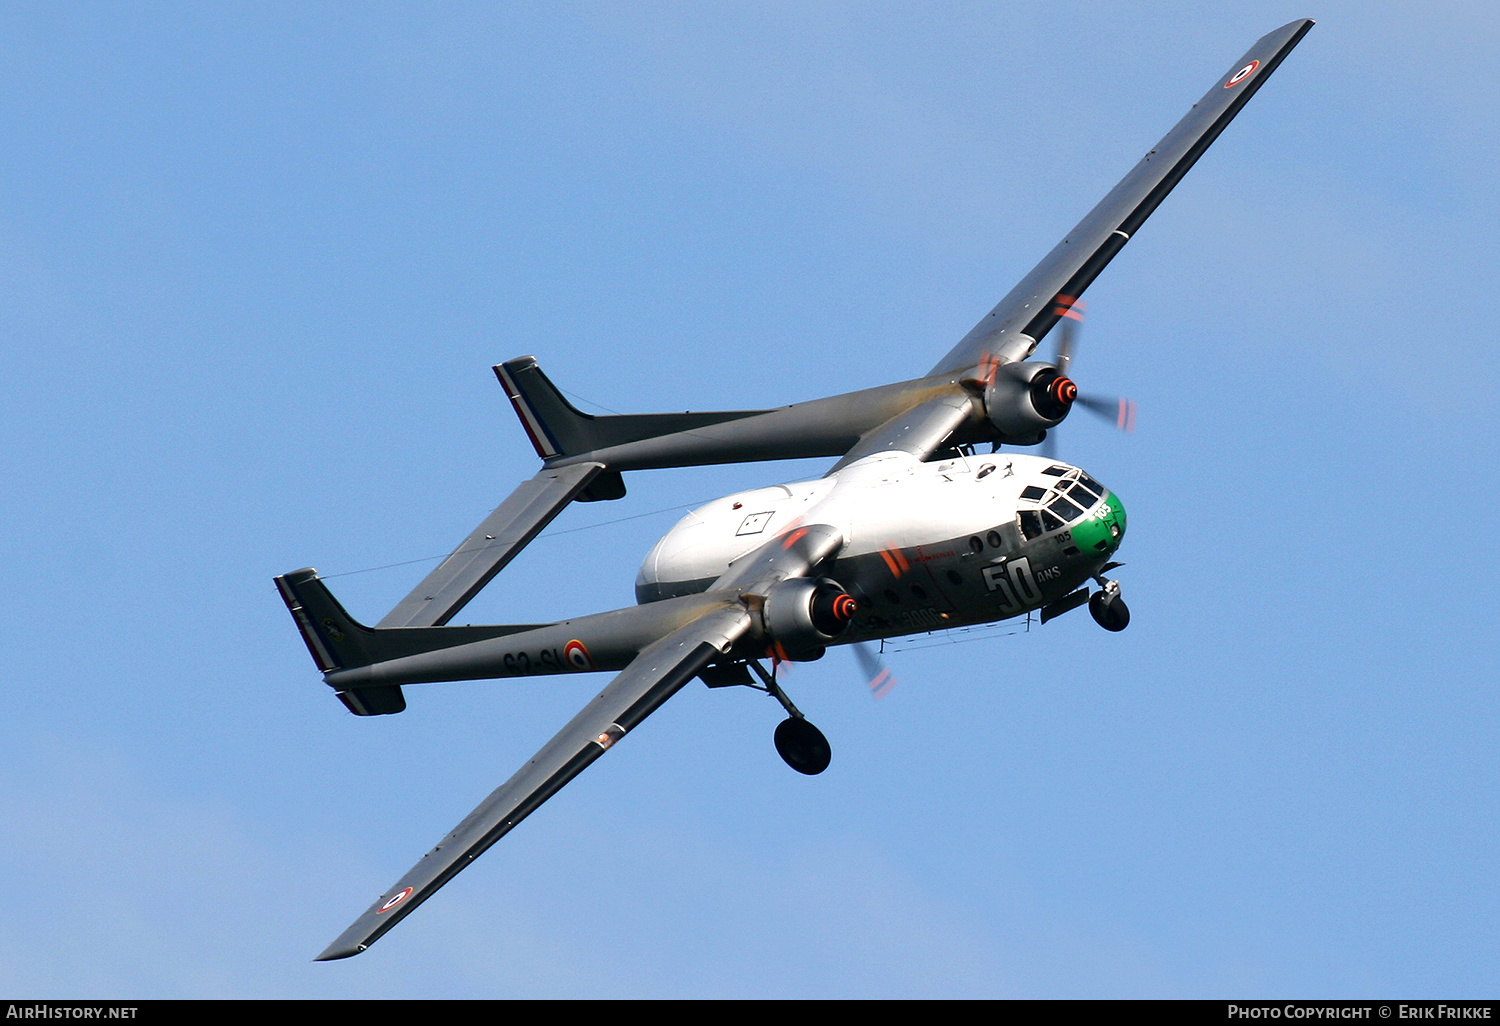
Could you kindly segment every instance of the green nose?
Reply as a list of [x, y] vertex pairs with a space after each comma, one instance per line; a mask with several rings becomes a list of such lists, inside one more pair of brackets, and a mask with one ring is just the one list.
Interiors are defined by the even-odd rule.
[[1113, 492], [1107, 492], [1103, 503], [1086, 519], [1076, 524], [1072, 529], [1073, 542], [1082, 553], [1111, 555], [1118, 547], [1126, 530], [1126, 515], [1123, 505]]

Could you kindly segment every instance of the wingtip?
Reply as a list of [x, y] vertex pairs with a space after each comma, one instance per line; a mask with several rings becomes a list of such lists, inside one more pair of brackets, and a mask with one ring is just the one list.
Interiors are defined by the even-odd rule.
[[357, 944], [352, 946], [342, 945], [337, 940], [313, 960], [319, 962], [338, 960], [348, 958], [361, 953], [367, 949], [366, 944]]

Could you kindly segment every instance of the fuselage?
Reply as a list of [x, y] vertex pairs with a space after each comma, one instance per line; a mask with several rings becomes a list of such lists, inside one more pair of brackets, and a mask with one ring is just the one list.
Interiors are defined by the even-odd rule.
[[702, 592], [724, 573], [729, 563], [801, 524], [829, 524], [842, 532], [846, 545], [824, 575], [840, 583], [860, 606], [841, 643], [1010, 619], [1063, 598], [1099, 572], [1123, 539], [1127, 516], [1118, 498], [1077, 467], [1038, 457], [1009, 453], [922, 462], [904, 453], [882, 453], [851, 465], [828, 477], [742, 492], [719, 499], [689, 513], [651, 549], [635, 583], [638, 603]]

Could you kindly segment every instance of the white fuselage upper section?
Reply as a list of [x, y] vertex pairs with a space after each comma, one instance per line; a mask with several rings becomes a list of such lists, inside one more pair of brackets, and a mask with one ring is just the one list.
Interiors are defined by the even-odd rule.
[[[1011, 452], [924, 462], [900, 451], [872, 455], [828, 477], [742, 492], [716, 500], [689, 513], [651, 549], [640, 570], [636, 586], [638, 601], [645, 602], [703, 590], [725, 572], [730, 562], [798, 524], [827, 524], [841, 531], [846, 543], [837, 560], [841, 583], [848, 587], [889, 565], [891, 576], [910, 584], [912, 564], [924, 564], [925, 578], [942, 570], [941, 589], [954, 589], [965, 575], [982, 598], [983, 568], [1022, 555], [1032, 556], [1029, 564], [1079, 562], [1066, 577], [1077, 582], [1082, 564], [1102, 565], [1102, 549], [1082, 554], [1082, 561], [1053, 557], [1070, 545], [1070, 531], [1060, 526], [1047, 536], [1022, 537], [1019, 511], [1038, 508], [1038, 500], [1024, 498], [1071, 484], [1077, 469], [1048, 459]], [[888, 581], [865, 581], [865, 592], [884, 591]], [[1093, 507], [1095, 518], [1111, 508], [1101, 497]]]

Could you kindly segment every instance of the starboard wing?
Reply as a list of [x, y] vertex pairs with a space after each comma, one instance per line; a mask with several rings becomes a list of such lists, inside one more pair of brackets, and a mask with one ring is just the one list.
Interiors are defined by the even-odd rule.
[[724, 606], [667, 635], [644, 651], [508, 781], [498, 788], [320, 955], [317, 960], [342, 959], [362, 952], [566, 784], [713, 661], [720, 658], [750, 626], [750, 616], [739, 603]]
[[320, 955], [318, 961], [350, 957], [363, 951], [565, 785], [711, 663], [724, 657], [751, 628], [754, 621], [740, 594], [761, 590], [782, 580], [807, 574], [843, 546], [840, 532], [826, 525], [801, 526], [734, 562], [711, 590], [723, 593], [725, 602], [649, 645], [525, 765], [497, 789]]

